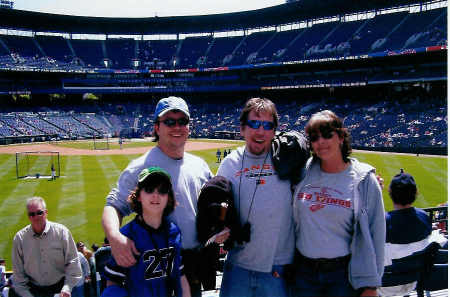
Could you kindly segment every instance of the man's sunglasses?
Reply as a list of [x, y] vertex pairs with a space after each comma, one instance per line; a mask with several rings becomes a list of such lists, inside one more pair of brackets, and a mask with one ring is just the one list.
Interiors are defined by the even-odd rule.
[[273, 130], [275, 125], [274, 124], [274, 123], [269, 121], [251, 120], [247, 120], [247, 121], [246, 125], [253, 129], [260, 129], [258, 128], [262, 125], [264, 130]]
[[321, 136], [325, 139], [331, 139], [333, 137], [334, 133], [334, 131], [330, 130], [326, 131], [321, 131], [321, 133], [313, 133], [309, 135], [310, 141], [312, 142], [316, 142], [319, 138]]
[[35, 212], [29, 212], [28, 215], [29, 217], [33, 217], [37, 215], [37, 216], [41, 216], [45, 213], [44, 212], [43, 210], [39, 210]]
[[165, 125], [169, 127], [174, 127], [178, 122], [178, 125], [183, 126], [185, 126], [189, 124], [189, 119], [183, 117], [178, 119], [168, 118], [162, 121], [161, 122], [165, 124]]

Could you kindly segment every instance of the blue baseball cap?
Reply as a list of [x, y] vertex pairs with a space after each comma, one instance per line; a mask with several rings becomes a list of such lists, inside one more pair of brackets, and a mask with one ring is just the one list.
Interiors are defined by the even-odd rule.
[[409, 174], [402, 171], [398, 174], [394, 176], [390, 184], [390, 187], [391, 191], [395, 191], [416, 190], [416, 184], [414, 178]]
[[156, 106], [154, 116], [154, 121], [157, 121], [158, 117], [162, 116], [169, 111], [176, 110], [178, 110], [182, 112], [189, 118], [190, 118], [189, 110], [187, 104], [183, 98], [171, 96], [170, 97], [164, 98], [160, 100], [159, 101]]

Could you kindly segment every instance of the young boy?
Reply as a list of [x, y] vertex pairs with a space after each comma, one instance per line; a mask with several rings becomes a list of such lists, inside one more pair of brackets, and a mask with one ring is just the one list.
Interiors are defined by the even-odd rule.
[[[400, 173], [393, 177], [389, 187], [389, 194], [393, 202], [394, 210], [390, 211], [386, 214], [386, 233], [385, 256], [384, 260], [385, 270], [396, 271], [396, 262], [407, 259], [409, 256], [425, 250], [434, 240], [443, 246], [447, 240], [438, 230], [433, 231], [431, 219], [425, 211], [419, 208], [413, 206], [418, 194], [417, 186], [414, 177], [400, 168]], [[433, 259], [433, 263], [441, 265], [431, 265], [426, 277], [423, 281], [424, 290], [439, 290], [448, 288], [448, 265], [442, 265], [447, 263], [448, 255], [448, 251], [441, 251], [437, 254], [445, 261], [441, 262], [438, 258]], [[416, 287], [417, 281], [405, 284], [378, 288], [378, 294], [381, 296], [400, 296], [409, 295]]]
[[129, 195], [128, 200], [132, 209], [137, 213], [136, 218], [120, 229], [121, 233], [134, 241], [137, 249], [140, 253], [134, 266], [126, 268], [117, 265], [113, 256], [105, 267], [105, 275], [107, 279], [107, 287], [102, 294], [103, 297], [117, 296], [173, 296], [190, 296], [189, 286], [182, 269], [180, 250], [181, 246], [181, 237], [179, 228], [173, 223], [168, 221], [167, 217], [174, 209], [176, 204], [169, 174], [164, 170], [158, 167], [151, 167], [142, 170], [138, 176], [138, 184], [135, 190]]

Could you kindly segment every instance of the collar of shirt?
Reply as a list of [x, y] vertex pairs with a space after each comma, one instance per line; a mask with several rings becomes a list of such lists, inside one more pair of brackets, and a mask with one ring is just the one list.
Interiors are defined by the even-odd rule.
[[50, 227], [49, 221], [47, 220], [46, 219], [46, 224], [44, 230], [41, 234], [35, 233], [30, 224], [31, 229], [33, 232], [33, 237], [40, 238], [44, 237], [48, 232]]

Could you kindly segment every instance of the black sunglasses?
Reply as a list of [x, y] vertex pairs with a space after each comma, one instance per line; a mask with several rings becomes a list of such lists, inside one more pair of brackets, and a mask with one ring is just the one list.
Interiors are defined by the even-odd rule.
[[260, 129], [258, 128], [262, 125], [264, 130], [270, 130], [274, 129], [274, 123], [269, 121], [251, 120], [247, 120], [247, 121], [246, 125], [253, 129]]
[[329, 139], [333, 137], [334, 133], [334, 131], [333, 130], [330, 130], [326, 131], [321, 131], [321, 133], [313, 133], [309, 135], [310, 141], [312, 142], [316, 142], [319, 138], [321, 136], [325, 139]]
[[43, 210], [39, 210], [35, 212], [29, 212], [28, 215], [30, 217], [34, 217], [35, 215], [40, 216], [41, 216], [45, 213], [44, 212]]
[[168, 194], [169, 192], [169, 188], [170, 186], [165, 184], [161, 184], [161, 185], [155, 187], [154, 185], [148, 185], [143, 188], [143, 190], [147, 193], [151, 194], [152, 193], [156, 190], [159, 194]]
[[174, 127], [178, 122], [178, 125], [183, 126], [185, 126], [189, 124], [189, 119], [188, 119], [184, 117], [178, 119], [168, 118], [160, 122], [164, 123], [165, 125], [169, 127]]

